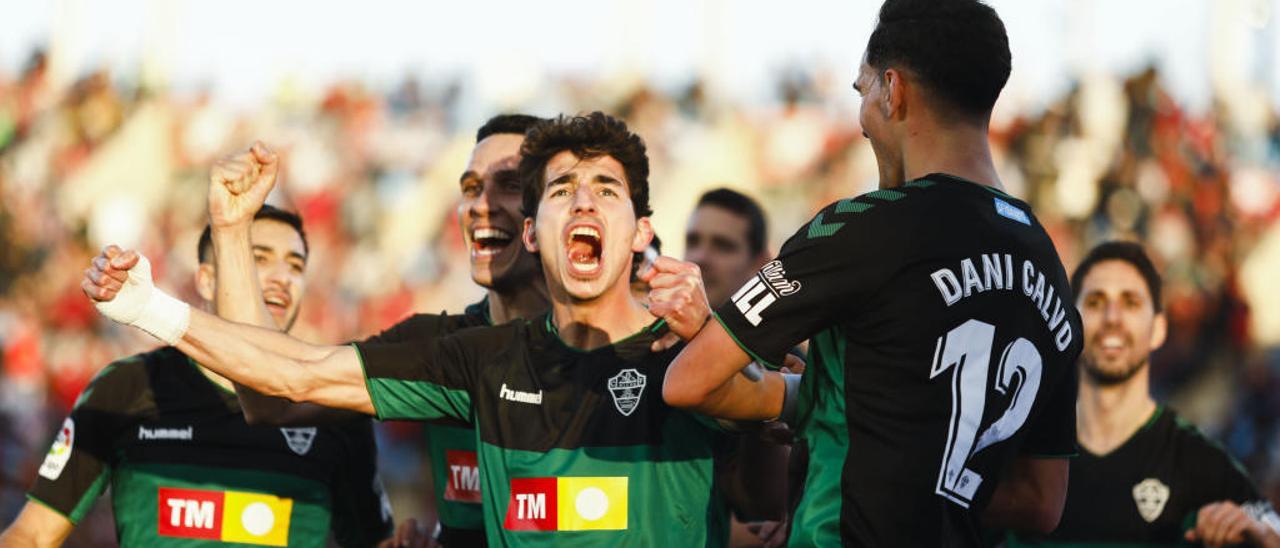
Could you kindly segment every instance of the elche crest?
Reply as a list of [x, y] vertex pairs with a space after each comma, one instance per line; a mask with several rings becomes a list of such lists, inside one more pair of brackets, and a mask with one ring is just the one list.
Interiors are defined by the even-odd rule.
[[628, 368], [621, 371], [609, 379], [607, 385], [613, 400], [616, 409], [624, 416], [630, 416], [639, 405], [647, 379], [646, 375], [639, 373], [635, 368]]

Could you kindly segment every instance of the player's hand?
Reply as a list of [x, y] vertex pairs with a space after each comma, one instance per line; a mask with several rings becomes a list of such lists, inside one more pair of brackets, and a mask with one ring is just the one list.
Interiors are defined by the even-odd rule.
[[81, 286], [86, 295], [95, 302], [105, 302], [112, 301], [120, 291], [128, 280], [129, 270], [139, 263], [140, 255], [134, 250], [125, 251], [114, 245], [109, 245], [103, 248], [102, 252], [91, 261], [90, 267], [85, 270]]
[[681, 339], [688, 341], [699, 332], [710, 316], [711, 310], [706, 296], [699, 266], [693, 263], [681, 261], [668, 257], [662, 256], [654, 260], [650, 268], [640, 274], [640, 278], [650, 284], [649, 307], [651, 313], [666, 320], [671, 332], [654, 343], [652, 349], [657, 352], [673, 346]]
[[440, 546], [434, 540], [424, 526], [420, 525], [416, 519], [410, 518], [400, 523], [392, 537], [385, 540], [378, 544], [378, 548], [436, 548]]
[[767, 521], [748, 524], [748, 530], [754, 534], [760, 541], [763, 548], [780, 548], [785, 546], [787, 525], [785, 520], [781, 521]]
[[211, 169], [208, 201], [211, 226], [221, 228], [238, 225], [248, 226], [254, 215], [262, 206], [275, 183], [279, 165], [278, 155], [259, 140], [246, 149], [216, 161]]
[[1199, 510], [1195, 527], [1185, 533], [1185, 537], [1188, 541], [1199, 542], [1208, 547], [1216, 547], [1247, 542], [1260, 543], [1266, 536], [1265, 526], [1253, 518], [1239, 505], [1230, 501], [1221, 501], [1206, 505]]

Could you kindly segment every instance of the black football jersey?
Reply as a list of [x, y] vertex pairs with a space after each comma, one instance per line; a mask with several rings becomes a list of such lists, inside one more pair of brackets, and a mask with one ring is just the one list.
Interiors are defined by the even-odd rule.
[[715, 316], [743, 349], [760, 362], [776, 364], [793, 345], [810, 338], [810, 358], [800, 389], [798, 432], [812, 452], [803, 497], [793, 521], [791, 545], [923, 546], [972, 545], [980, 542], [977, 520], [1006, 466], [1020, 453], [1065, 458], [1075, 452], [1075, 362], [1081, 349], [1081, 325], [1065, 272], [1052, 243], [1027, 204], [995, 189], [947, 175], [932, 174], [894, 189], [882, 189], [828, 205], [786, 242], [779, 256], [737, 291]]
[[1241, 504], [1250, 515], [1276, 530], [1280, 530], [1280, 520], [1265, 497], [1261, 496], [1241, 466], [1218, 445], [1204, 437], [1193, 425], [1177, 416], [1171, 409], [1159, 407], [1146, 424], [1124, 443], [1105, 455], [1097, 455], [1083, 449], [1071, 464], [1067, 500], [1059, 526], [1054, 532], [1041, 538], [1011, 535], [1006, 545], [1074, 546], [1123, 543], [1128, 544], [1179, 546], [1190, 544], [1184, 541], [1184, 533], [1195, 526], [1199, 510], [1208, 503], [1231, 501]]

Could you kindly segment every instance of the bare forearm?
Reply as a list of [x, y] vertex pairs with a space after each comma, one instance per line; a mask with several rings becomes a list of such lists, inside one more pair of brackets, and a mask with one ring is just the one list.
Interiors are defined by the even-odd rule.
[[776, 419], [782, 411], [783, 399], [785, 387], [781, 373], [767, 372], [760, 381], [751, 381], [741, 374], [735, 374], [727, 381], [708, 392], [703, 401], [688, 408], [705, 415], [726, 419], [758, 421]]
[[[282, 333], [259, 327], [227, 321], [192, 308], [189, 328], [176, 346], [194, 360], [222, 376], [266, 395], [283, 397], [293, 400], [301, 399], [306, 392], [304, 361], [279, 351], [281, 347], [305, 344]], [[333, 348], [314, 347], [307, 354], [324, 357], [331, 353]]]
[[211, 230], [216, 270], [216, 296], [215, 303], [217, 314], [227, 320], [269, 328], [274, 326], [273, 321], [261, 297], [262, 291], [255, 273], [256, 269], [250, 235], [250, 225], [230, 227], [216, 227]]

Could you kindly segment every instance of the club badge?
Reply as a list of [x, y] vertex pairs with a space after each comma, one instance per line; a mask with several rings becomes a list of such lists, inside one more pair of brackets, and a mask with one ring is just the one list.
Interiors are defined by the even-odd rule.
[[1147, 478], [1133, 487], [1132, 493], [1140, 515], [1148, 523], [1154, 522], [1161, 514], [1171, 493], [1169, 487], [1157, 479]]
[[308, 427], [304, 428], [282, 428], [280, 429], [285, 438], [289, 448], [295, 453], [301, 456], [306, 454], [310, 450], [317, 432], [317, 428], [313, 427]]
[[631, 415], [637, 407], [639, 403], [646, 384], [646, 375], [639, 373], [636, 369], [630, 368], [621, 371], [609, 379], [607, 385], [617, 409], [622, 415], [627, 416]]

